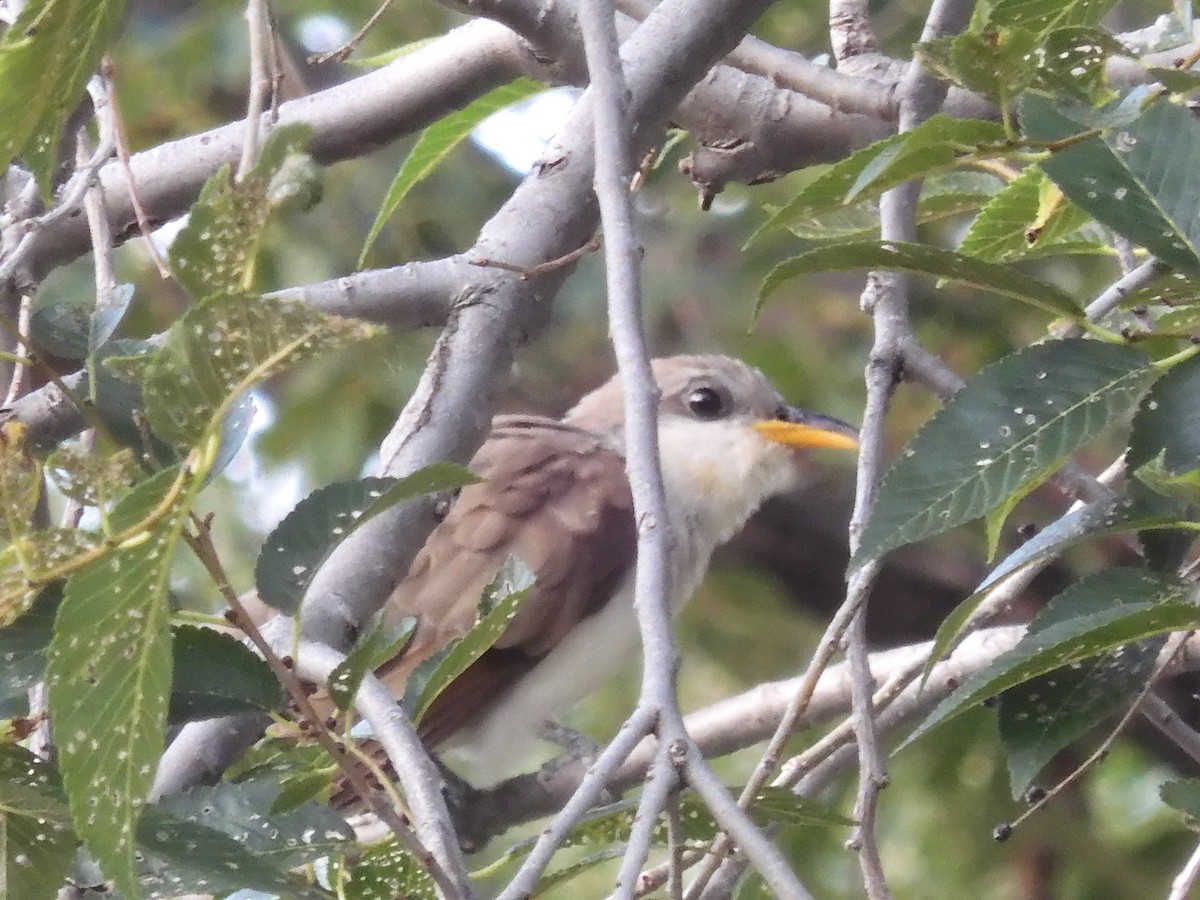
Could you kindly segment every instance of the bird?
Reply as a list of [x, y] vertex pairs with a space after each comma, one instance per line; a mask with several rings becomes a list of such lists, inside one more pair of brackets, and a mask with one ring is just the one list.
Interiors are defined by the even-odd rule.
[[[632, 496], [626, 473], [623, 387], [619, 373], [580, 400], [560, 419], [534, 415], [499, 415], [469, 467], [480, 480], [462, 489], [390, 596], [382, 613], [384, 628], [415, 620], [415, 631], [404, 652], [375, 669], [395, 697], [402, 698], [413, 669], [473, 627], [481, 594], [510, 555], [520, 558], [534, 574], [534, 587], [496, 642], [442, 691], [421, 721], [419, 731], [427, 746], [439, 755], [450, 750], [484, 772], [504, 773], [535, 744], [545, 725], [610, 678], [640, 645], [633, 599], [637, 533]], [[790, 406], [761, 372], [738, 359], [719, 355], [686, 355], [654, 359], [650, 366], [661, 397], [658, 407], [658, 435], [669, 531], [670, 607], [677, 612], [699, 587], [714, 549], [732, 537], [765, 500], [799, 485], [810, 449], [857, 449], [857, 430], [840, 420]]]

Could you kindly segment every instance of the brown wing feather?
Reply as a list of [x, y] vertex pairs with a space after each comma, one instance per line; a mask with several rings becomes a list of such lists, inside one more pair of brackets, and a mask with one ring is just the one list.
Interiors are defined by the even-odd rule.
[[388, 602], [387, 616], [393, 621], [410, 615], [418, 618], [417, 634], [405, 658], [387, 663], [377, 671], [398, 697], [414, 666], [471, 627], [481, 593], [510, 554], [520, 556], [535, 573], [536, 587], [498, 642], [438, 697], [420, 728], [435, 747], [472, 722], [548, 652], [575, 623], [598, 610], [614, 592], [636, 553], [636, 532], [623, 458], [594, 434], [541, 417], [500, 417], [494, 422], [493, 431], [472, 462], [471, 469], [484, 480], [464, 489], [444, 521], [439, 525]]

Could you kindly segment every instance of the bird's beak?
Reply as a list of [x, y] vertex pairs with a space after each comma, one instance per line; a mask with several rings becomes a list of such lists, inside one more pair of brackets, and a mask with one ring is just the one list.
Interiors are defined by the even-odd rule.
[[769, 440], [795, 448], [821, 448], [851, 450], [858, 450], [857, 429], [835, 418], [805, 411], [792, 407], [786, 407], [778, 418], [754, 422], [752, 428]]

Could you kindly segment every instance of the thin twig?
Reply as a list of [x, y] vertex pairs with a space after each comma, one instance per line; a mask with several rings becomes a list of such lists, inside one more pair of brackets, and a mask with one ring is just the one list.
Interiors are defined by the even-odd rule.
[[601, 246], [601, 237], [597, 234], [578, 248], [557, 258], [540, 263], [534, 266], [523, 266], [484, 257], [473, 258], [469, 261], [469, 265], [486, 268], [494, 268], [518, 274], [523, 281], [534, 279], [557, 271], [567, 266], [572, 265], [589, 253], [597, 251]]
[[372, 14], [361, 28], [348, 40], [339, 47], [325, 53], [315, 54], [308, 57], [308, 63], [314, 65], [322, 65], [335, 60], [340, 62], [346, 60], [354, 51], [382, 16], [393, 0], [384, 0]]
[[617, 877], [614, 890], [608, 900], [632, 900], [639, 886], [638, 874], [647, 859], [658, 823], [660, 813], [665, 810], [679, 783], [679, 773], [671, 759], [670, 748], [661, 743], [654, 763], [647, 775], [624, 854]]
[[[444, 779], [424, 747], [411, 720], [383, 683], [371, 673], [363, 678], [355, 699], [355, 709], [370, 726], [392, 765], [404, 789], [406, 802], [411, 808], [419, 838], [451, 881], [449, 893], [439, 882], [439, 888], [447, 900], [471, 900], [474, 894], [445, 799]], [[346, 660], [344, 655], [326, 646], [301, 641], [295, 666], [301, 677], [325, 684], [334, 670]]]
[[248, 32], [250, 75], [246, 117], [241, 156], [237, 171], [238, 178], [244, 178], [257, 162], [262, 136], [262, 121], [273, 83], [269, 70], [272, 38], [270, 17], [266, 0], [248, 0], [245, 14]]
[[1196, 762], [1200, 764], [1200, 734], [1186, 723], [1175, 711], [1166, 700], [1156, 693], [1152, 691], [1143, 698], [1138, 711], [1164, 735]]
[[152, 239], [153, 226], [143, 206], [134, 177], [124, 126], [116, 101], [113, 77], [114, 67], [110, 56], [106, 55], [102, 57], [99, 77], [90, 81], [88, 87], [99, 122], [110, 122], [116, 155], [126, 178], [131, 205], [142, 241], [161, 278], [168, 279], [172, 277], [171, 269]]
[[653, 711], [639, 707], [623, 724], [615, 737], [596, 759], [572, 795], [548, 827], [544, 829], [519, 870], [496, 900], [516, 900], [527, 897], [532, 893], [555, 851], [570, 830], [599, 798], [611, 775], [654, 725]]

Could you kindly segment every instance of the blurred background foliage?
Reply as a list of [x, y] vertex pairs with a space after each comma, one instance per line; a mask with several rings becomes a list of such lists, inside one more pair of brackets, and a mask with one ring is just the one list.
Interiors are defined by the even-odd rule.
[[[992, 828], [1020, 810], [1008, 797], [1003, 762], [994, 744], [994, 713], [981, 710], [896, 755], [880, 816], [885, 867], [899, 897], [1137, 898], [1162, 894], [1189, 839], [1153, 790], [1166, 765], [1149, 743], [1127, 740], [1081, 788], [1072, 789], [1005, 845], [992, 842]], [[767, 268], [798, 249], [796, 239], [781, 235], [742, 249], [769, 204], [781, 204], [794, 190], [796, 175], [760, 187], [731, 186], [706, 213], [672, 157], [637, 197], [645, 256], [646, 321], [655, 353], [718, 351], [741, 356], [762, 368], [792, 401], [854, 421], [860, 416], [871, 323], [858, 309], [860, 276], [833, 276], [789, 283], [752, 328], [753, 297]], [[692, 709], [764, 680], [791, 676], [807, 657], [829, 611], [840, 602], [853, 473], [844, 458], [822, 459], [805, 491], [769, 506], [719, 559], [708, 582], [681, 620], [685, 704]], [[252, 564], [264, 534], [300, 497], [320, 485], [361, 474], [416, 381], [434, 336], [433, 332], [389, 336], [300, 368], [259, 392], [258, 436], [205, 496], [236, 589], [250, 588]], [[247, 75], [244, 5], [233, 0], [137, 2], [113, 53], [119, 108], [133, 152], [243, 116]], [[257, 276], [265, 291], [351, 273], [387, 186], [412, 142], [412, 137], [325, 171], [324, 200], [310, 212], [290, 216], [271, 232]], [[368, 266], [385, 266], [464, 250], [521, 177], [484, 147], [467, 141], [407, 197], [368, 255]], [[611, 373], [600, 259], [596, 253], [582, 262], [555, 303], [552, 325], [520, 353], [502, 408], [558, 414]], [[358, 60], [440, 33], [463, 18], [433, 3], [394, 3], [349, 63], [313, 67], [305, 57], [339, 43], [375, 11], [376, 0], [300, 1], [274, 6], [287, 48], [285, 99], [354, 76]], [[896, 554], [871, 601], [871, 635], [880, 646], [922, 639], [983, 572], [982, 528]], [[922, 341], [964, 375], [1041, 335], [1044, 322], [994, 298], [924, 281], [913, 292], [914, 315]], [[855, 862], [838, 831], [809, 828], [788, 836], [806, 882], [819, 897], [851, 897], [861, 890]], [[160, 331], [179, 315], [186, 298], [158, 275], [136, 239], [118, 251], [118, 278], [136, 284], [136, 299], [125, 328], [134, 337]], [[827, 51], [826, 3], [785, 0], [775, 4], [756, 30], [765, 39], [817, 56]], [[885, 51], [907, 59], [927, 11], [926, 0], [878, 0], [871, 9]], [[1086, 299], [1119, 274], [1116, 261], [1086, 257], [1035, 264], [1039, 275]], [[632, 705], [637, 675], [632, 671], [576, 712], [573, 724], [604, 738]], [[890, 424], [893, 452], [937, 404], [925, 391], [902, 385]], [[55, 297], [93, 290], [88, 259], [55, 272], [41, 290]], [[1065, 509], [1066, 499], [1047, 487], [1025, 501], [1012, 523], [1047, 521]], [[185, 567], [175, 586], [183, 604], [209, 610], [219, 604], [211, 585]], [[1116, 29], [1145, 25], [1165, 8], [1128, 1], [1115, 12]], [[1025, 616], [1066, 582], [1062, 569], [1047, 573], [1016, 617]], [[730, 783], [743, 779], [753, 753], [741, 753], [720, 764]], [[958, 222], [927, 226], [926, 239], [951, 244]], [[828, 800], [848, 812], [852, 786], [836, 785]], [[1094, 546], [1071, 559], [1081, 572], [1098, 565]], [[590, 895], [582, 882], [560, 896]]]

